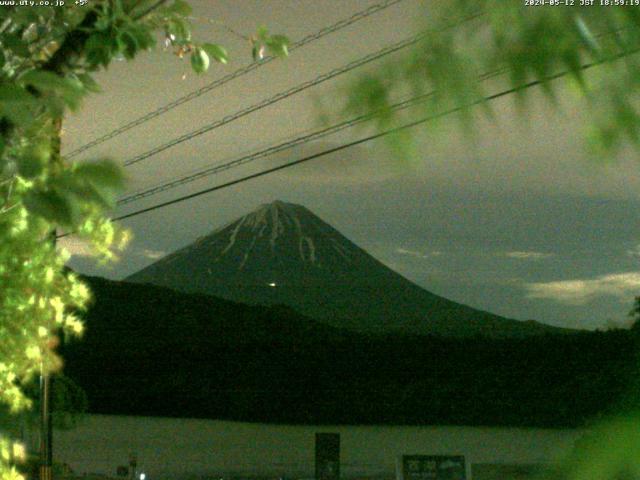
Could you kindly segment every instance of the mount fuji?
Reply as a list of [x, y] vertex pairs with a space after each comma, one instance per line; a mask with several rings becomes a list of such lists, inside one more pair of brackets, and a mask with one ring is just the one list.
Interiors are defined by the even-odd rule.
[[132, 282], [153, 284], [191, 293], [203, 293], [249, 304], [283, 304], [317, 320], [339, 327], [366, 333], [436, 334], [456, 337], [479, 335], [504, 337], [541, 334], [561, 330], [538, 322], [508, 319], [454, 302], [425, 290], [384, 265], [303, 206], [279, 201], [267, 204], [135, 273], [125, 280]]

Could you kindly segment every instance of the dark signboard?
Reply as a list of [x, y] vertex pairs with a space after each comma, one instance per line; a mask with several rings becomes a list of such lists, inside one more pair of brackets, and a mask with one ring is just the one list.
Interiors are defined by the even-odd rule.
[[340, 435], [337, 433], [316, 433], [315, 438], [315, 452], [316, 456], [315, 467], [315, 476], [316, 480], [339, 480], [340, 476]]
[[466, 480], [466, 473], [464, 456], [446, 456], [442, 455], [438, 456], [429, 455], [404, 455], [401, 462], [402, 476], [402, 480]]

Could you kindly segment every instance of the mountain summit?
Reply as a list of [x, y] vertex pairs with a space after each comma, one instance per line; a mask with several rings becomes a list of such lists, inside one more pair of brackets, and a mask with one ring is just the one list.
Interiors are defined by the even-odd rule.
[[267, 204], [143, 269], [127, 278], [131, 282], [148, 283], [193, 293], [204, 293], [250, 304], [285, 304], [313, 318], [333, 325], [368, 333], [396, 332], [461, 336], [484, 334], [494, 336], [507, 336], [543, 333], [554, 328], [534, 322], [522, 322], [501, 317], [453, 302], [423, 289], [382, 264], [303, 206], [279, 201]]

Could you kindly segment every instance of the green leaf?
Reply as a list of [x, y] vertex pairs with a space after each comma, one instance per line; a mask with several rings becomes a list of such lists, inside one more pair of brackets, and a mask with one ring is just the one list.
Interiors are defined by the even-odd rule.
[[225, 65], [228, 61], [228, 56], [227, 52], [225, 48], [217, 44], [206, 43], [202, 45], [202, 49], [207, 53], [209, 57], [213, 58], [216, 61]]
[[588, 47], [592, 52], [596, 53], [600, 53], [601, 49], [600, 45], [587, 24], [584, 20], [581, 15], [578, 15], [575, 20], [576, 27], [579, 35], [581, 39]]
[[29, 49], [28, 43], [21, 39], [19, 36], [12, 33], [3, 34], [1, 42], [4, 48], [12, 51], [16, 55], [22, 57], [28, 57], [32, 54]]
[[26, 103], [34, 102], [36, 99], [28, 92], [20, 86], [12, 84], [6, 84], [4, 85], [0, 85], [0, 106], [7, 102]]
[[119, 33], [118, 36], [119, 43], [122, 47], [120, 49], [124, 55], [126, 59], [133, 59], [138, 49], [138, 44], [136, 38], [130, 32], [125, 30]]
[[175, 37], [174, 43], [178, 45], [188, 43], [191, 39], [191, 35], [189, 25], [184, 21], [180, 19], [174, 19], [169, 21], [167, 25], [167, 33]]
[[38, 22], [37, 16], [32, 24], [30, 23], [27, 28], [25, 28], [22, 34], [22, 39], [30, 44], [36, 41], [38, 37], [38, 26], [36, 22]]
[[584, 78], [584, 71], [582, 67], [580, 56], [578, 51], [570, 49], [566, 49], [562, 54], [562, 58], [565, 64], [568, 68], [571, 73], [571, 76], [575, 79], [582, 90], [586, 91], [587, 87]]
[[576, 445], [575, 449], [567, 464], [567, 474], [562, 477], [569, 480], [634, 478], [640, 470], [640, 420], [637, 411], [625, 417], [621, 417], [610, 420], [593, 431], [584, 435]]
[[[65, 10], [65, 20], [67, 32], [68, 31], [75, 29], [85, 18], [89, 12], [92, 12], [92, 9], [82, 8], [70, 8]], [[53, 13], [55, 9], [49, 9]], [[47, 9], [42, 9], [43, 11]]]
[[17, 162], [18, 171], [21, 176], [28, 179], [38, 176], [43, 170], [49, 160], [51, 152], [49, 146], [42, 144], [36, 145], [26, 151]]
[[266, 42], [268, 38], [268, 30], [266, 26], [263, 25], [257, 28], [256, 34], [257, 38], [262, 40]]
[[14, 11], [11, 16], [13, 21], [16, 25], [22, 25], [22, 26], [41, 21], [37, 13], [37, 9], [21, 8]]
[[99, 85], [93, 78], [91, 75], [84, 73], [78, 75], [78, 78], [82, 84], [85, 90], [89, 92], [96, 93], [101, 92], [101, 89]]
[[[134, 38], [137, 45], [137, 51], [146, 50], [154, 46], [155, 42], [155, 38], [152, 34], [150, 30], [142, 25], [132, 23], [128, 25], [126, 32]], [[187, 28], [187, 34], [188, 32], [188, 25]]]
[[20, 86], [12, 84], [0, 86], [0, 116], [6, 117], [17, 125], [27, 125], [32, 121], [34, 113], [34, 109], [40, 105], [36, 98]]
[[174, 13], [186, 17], [190, 16], [192, 12], [191, 6], [186, 2], [182, 0], [175, 0], [175, 2], [166, 9], [172, 13]]
[[24, 196], [24, 204], [29, 211], [35, 215], [40, 216], [46, 219], [57, 223], [63, 226], [70, 226], [73, 222], [73, 209], [68, 199], [59, 193], [53, 190], [31, 190]]
[[124, 176], [120, 167], [114, 163], [108, 160], [101, 160], [96, 162], [77, 164], [74, 169], [74, 175], [96, 185], [102, 185], [107, 188], [118, 190], [124, 187]]
[[87, 60], [91, 67], [95, 68], [101, 65], [106, 67], [111, 60], [111, 50], [112, 40], [110, 36], [103, 32], [95, 32], [90, 36], [85, 44], [85, 55]]
[[207, 53], [201, 48], [197, 47], [193, 52], [191, 56], [191, 64], [194, 71], [199, 74], [203, 73], [207, 71], [209, 67], [209, 57]]
[[279, 57], [284, 57], [288, 56], [288, 47], [290, 43], [289, 39], [283, 35], [275, 35], [270, 37], [267, 43], [267, 46], [273, 55]]
[[252, 54], [254, 61], [262, 60], [266, 57], [266, 52], [269, 48], [265, 42], [260, 40], [253, 43]]
[[44, 168], [44, 164], [39, 161], [37, 157], [29, 156], [23, 158], [17, 163], [18, 167], [18, 172], [20, 176], [24, 178], [29, 179], [36, 177], [42, 172]]
[[39, 70], [31, 70], [20, 77], [20, 82], [25, 85], [29, 85], [35, 88], [42, 93], [47, 92], [60, 96], [66, 105], [73, 110], [79, 107], [83, 92], [82, 85], [79, 81], [69, 78], [62, 77], [50, 72]]
[[96, 203], [103, 207], [113, 207], [117, 198], [124, 186], [124, 177], [120, 168], [112, 162], [105, 160], [96, 162], [79, 164], [74, 166], [73, 171], [55, 181], [59, 188], [75, 195], [82, 201], [92, 203]]
[[68, 195], [74, 195], [76, 199], [85, 204], [96, 204], [103, 208], [109, 208], [113, 206], [115, 202], [115, 196], [111, 190], [107, 189], [101, 189], [97, 188], [90, 182], [85, 181], [73, 175], [66, 175], [56, 179], [56, 188]]

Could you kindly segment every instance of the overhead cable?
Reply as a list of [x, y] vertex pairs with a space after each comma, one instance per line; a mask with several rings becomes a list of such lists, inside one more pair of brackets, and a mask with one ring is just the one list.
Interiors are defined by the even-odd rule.
[[204, 134], [271, 105], [336, 77], [366, 64], [377, 60], [402, 49], [415, 44], [423, 38], [424, 34], [419, 34], [362, 57], [343, 66], [325, 73], [311, 80], [304, 82], [236, 112], [204, 126], [175, 138], [163, 144], [129, 159], [124, 162], [125, 168], [133, 165], [187, 141]]
[[[314, 131], [252, 153], [244, 155], [231, 161], [215, 164], [197, 171], [130, 194], [118, 200], [117, 205], [125, 205], [142, 199], [230, 169], [235, 168], [306, 143], [320, 139], [368, 121], [376, 117], [376, 111], [326, 127]], [[434, 91], [423, 94], [392, 105], [385, 109], [388, 112], [397, 112], [422, 103], [434, 95]], [[481, 81], [503, 74], [507, 69], [499, 69], [480, 77]]]
[[[298, 93], [332, 79], [338, 76], [391, 54], [410, 46], [416, 44], [428, 36], [438, 32], [430, 31], [423, 31], [406, 39], [383, 48], [375, 52], [366, 55], [343, 66], [320, 75], [314, 79], [302, 83], [236, 112], [205, 126], [175, 138], [164, 144], [154, 148], [125, 161], [124, 166], [131, 166], [164, 151], [236, 120]], [[456, 21], [443, 27], [444, 30], [454, 28], [464, 23], [477, 18], [483, 14], [475, 14]]]
[[[87, 150], [116, 137], [121, 134], [153, 119], [179, 106], [203, 95], [231, 81], [255, 70], [274, 60], [274, 56], [268, 56], [258, 62], [254, 62], [214, 81], [175, 100], [157, 109], [135, 119], [73, 150], [64, 157], [72, 158]], [[292, 52], [323, 37], [347, 27], [376, 13], [399, 3], [404, 0], [386, 0], [357, 12], [350, 16], [307, 36], [291, 45], [288, 52]]]
[[[456, 113], [468, 108], [490, 101], [564, 77], [577, 71], [584, 71], [607, 62], [613, 61], [632, 54], [638, 53], [640, 49], [636, 48], [616, 55], [609, 58], [582, 65], [579, 69], [566, 70], [544, 78], [531, 81], [522, 85], [510, 88], [482, 98], [469, 104], [457, 106], [436, 114], [427, 116], [400, 126], [396, 127], [347, 143], [280, 165], [264, 170], [221, 184], [217, 185], [189, 194], [185, 195], [122, 215], [112, 218], [112, 221], [118, 221], [133, 217], [172, 205], [232, 186], [304, 163], [355, 146], [402, 131], [451, 114]], [[60, 236], [69, 235], [68, 233]]]

